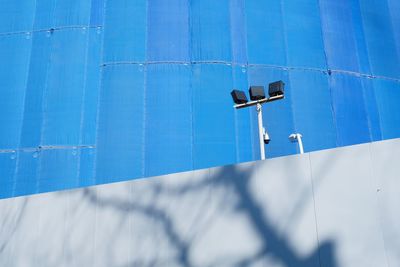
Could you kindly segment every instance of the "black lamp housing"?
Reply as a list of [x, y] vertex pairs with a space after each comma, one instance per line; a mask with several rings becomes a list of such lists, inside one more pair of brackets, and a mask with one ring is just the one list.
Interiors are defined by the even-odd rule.
[[278, 96], [279, 95], [283, 95], [284, 93], [284, 89], [285, 83], [282, 81], [275, 81], [277, 82], [270, 83], [269, 86], [269, 92], [268, 92], [270, 97]]
[[266, 98], [265, 96], [264, 87], [262, 86], [250, 86], [249, 90], [250, 98], [252, 101], [261, 100]]
[[244, 91], [237, 90], [233, 90], [231, 93], [233, 100], [235, 104], [243, 104], [248, 102], [247, 96], [246, 96]]

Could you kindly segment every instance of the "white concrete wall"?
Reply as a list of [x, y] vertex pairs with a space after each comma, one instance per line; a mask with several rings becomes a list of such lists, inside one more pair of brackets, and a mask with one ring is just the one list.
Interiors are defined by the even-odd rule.
[[95, 267], [108, 266], [152, 266], [223, 267], [227, 266], [318, 267], [393, 267], [400, 266], [400, 170], [400, 139], [267, 160], [196, 171], [67, 191], [0, 200], [0, 266], [91, 266]]

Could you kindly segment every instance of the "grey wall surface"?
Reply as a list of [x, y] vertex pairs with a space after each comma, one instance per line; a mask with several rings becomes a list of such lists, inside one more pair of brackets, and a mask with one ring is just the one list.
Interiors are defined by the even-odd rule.
[[221, 267], [236, 266], [309, 267], [400, 266], [400, 166], [397, 162], [400, 156], [400, 139], [385, 141], [235, 165], [86, 188], [81, 189], [0, 200], [0, 266], [96, 266], [152, 266]]

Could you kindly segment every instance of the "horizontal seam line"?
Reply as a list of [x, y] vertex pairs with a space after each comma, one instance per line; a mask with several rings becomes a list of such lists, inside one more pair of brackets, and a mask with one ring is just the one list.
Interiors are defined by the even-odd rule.
[[148, 62], [140, 61], [118, 61], [114, 62], [105, 62], [100, 65], [100, 67], [114, 66], [119, 65], [143, 65], [170, 64], [185, 65], [208, 64], [221, 64], [230, 66], [253, 67], [262, 67], [279, 69], [286, 70], [299, 70], [308, 71], [321, 72], [325, 74], [332, 73], [346, 74], [358, 77], [363, 77], [371, 79], [380, 79], [389, 80], [397, 82], [400, 82], [400, 78], [396, 78], [378, 75], [368, 74], [359, 72], [343, 70], [333, 69], [310, 68], [304, 67], [298, 67], [284, 66], [264, 64], [258, 64], [238, 63], [222, 61], [168, 61], [146, 61]]
[[19, 151], [28, 152], [32, 152], [46, 150], [61, 150], [66, 149], [64, 150], [79, 149], [86, 149], [84, 148], [93, 149], [97, 147], [94, 145], [78, 145], [76, 146], [46, 146], [30, 147], [14, 149], [0, 149], [0, 153], [15, 153]]
[[13, 32], [6, 32], [0, 33], [0, 37], [3, 36], [17, 35], [24, 34], [30, 34], [40, 32], [53, 31], [57, 31], [71, 29], [84, 29], [82, 28], [88, 29], [99, 28], [103, 28], [103, 26], [101, 25], [94, 25], [90, 26], [80, 25], [76, 25], [72, 26], [68, 26], [54, 27], [42, 29], [34, 30], [29, 30]]

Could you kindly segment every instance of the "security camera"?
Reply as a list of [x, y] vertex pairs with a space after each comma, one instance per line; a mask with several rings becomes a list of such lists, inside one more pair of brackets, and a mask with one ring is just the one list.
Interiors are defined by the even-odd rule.
[[295, 134], [292, 134], [289, 136], [289, 140], [292, 142], [298, 142], [300, 138], [301, 140], [302, 136], [302, 135], [297, 133], [293, 133]]
[[292, 142], [296, 142], [297, 140], [297, 134], [292, 134], [289, 136], [289, 140]]
[[292, 142], [297, 142], [299, 146], [300, 155], [301, 154], [305, 153], [304, 152], [304, 150], [302, 140], [302, 135], [298, 133], [294, 133], [289, 136], [289, 140]]
[[263, 136], [264, 142], [265, 144], [269, 144], [270, 140], [271, 140], [268, 134], [265, 130], [264, 128], [264, 132]]

